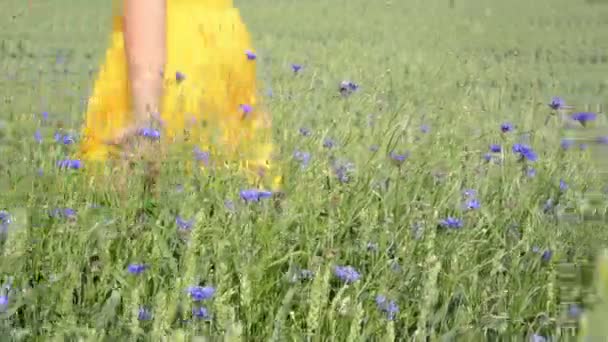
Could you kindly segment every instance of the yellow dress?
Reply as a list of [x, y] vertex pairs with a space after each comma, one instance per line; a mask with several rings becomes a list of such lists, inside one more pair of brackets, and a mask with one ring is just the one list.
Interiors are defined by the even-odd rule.
[[[233, 165], [246, 172], [248, 179], [257, 186], [269, 186], [275, 189], [279, 186], [280, 178], [271, 175], [270, 162], [272, 149], [270, 117], [259, 103], [257, 89], [255, 51], [251, 44], [250, 37], [237, 9], [233, 5], [231, 0], [167, 0], [167, 63], [163, 72], [165, 83], [161, 114], [163, 125], [160, 142], [165, 146], [177, 142], [187, 143], [204, 153], [209, 153], [209, 162], [215, 165]], [[118, 148], [102, 143], [115, 137], [121, 128], [128, 127], [133, 118], [130, 112], [130, 100], [123, 32], [123, 17], [117, 13], [114, 17], [110, 45], [106, 52], [105, 60], [99, 71], [88, 105], [79, 156], [85, 163], [102, 162], [114, 157], [119, 152]]]

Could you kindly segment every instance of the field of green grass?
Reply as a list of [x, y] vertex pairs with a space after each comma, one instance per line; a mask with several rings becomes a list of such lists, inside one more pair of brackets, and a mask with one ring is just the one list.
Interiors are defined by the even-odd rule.
[[[0, 6], [0, 321], [0, 341], [215, 341], [420, 341], [575, 340], [581, 314], [592, 310], [596, 301], [593, 266], [598, 253], [608, 246], [603, 171], [608, 152], [602, 149], [608, 93], [608, 1], [560, 0], [463, 1], [459, 0], [236, 0], [254, 40], [264, 101], [273, 115], [274, 139], [286, 178], [283, 200], [244, 201], [245, 180], [233, 173], [185, 173], [182, 166], [194, 156], [187, 154], [163, 163], [160, 200], [144, 197], [141, 176], [129, 178], [129, 201], [88, 181], [84, 171], [59, 168], [57, 164], [75, 151], [88, 95], [109, 39], [111, 1], [42, 0], [3, 0]], [[339, 92], [340, 82], [351, 81], [359, 87], [347, 95]], [[548, 104], [560, 96], [570, 108], [553, 110]], [[575, 115], [581, 112], [598, 114], [588, 122]]]

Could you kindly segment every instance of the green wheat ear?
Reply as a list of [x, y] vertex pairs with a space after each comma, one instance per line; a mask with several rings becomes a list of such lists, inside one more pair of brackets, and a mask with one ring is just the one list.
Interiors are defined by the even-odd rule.
[[596, 285], [599, 303], [592, 311], [584, 314], [581, 320], [581, 328], [579, 337], [579, 341], [594, 341], [605, 340], [608, 336], [608, 325], [605, 323], [608, 322], [608, 249], [606, 249], [599, 258], [597, 268]]

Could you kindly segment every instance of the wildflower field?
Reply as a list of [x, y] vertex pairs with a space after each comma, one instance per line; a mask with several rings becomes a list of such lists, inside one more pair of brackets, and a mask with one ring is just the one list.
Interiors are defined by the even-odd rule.
[[459, 0], [306, 0], [253, 0], [236, 2], [256, 44], [242, 55], [258, 65], [264, 103], [272, 114], [277, 161], [286, 179], [280, 194], [250, 187], [236, 171], [184, 169], [205, 151], [182, 153], [162, 163], [159, 199], [144, 195], [140, 174], [129, 177], [122, 191], [89, 182], [87, 164], [74, 159], [88, 94], [108, 43], [111, 1], [2, 1], [0, 8], [0, 332], [0, 341], [136, 341], [240, 340], [245, 341], [417, 341], [575, 340], [581, 315], [595, 308], [594, 261], [608, 242], [608, 230], [603, 214], [606, 202], [603, 158], [608, 158], [608, 130], [604, 114], [608, 100], [608, 41], [608, 1], [558, 0], [463, 1]]

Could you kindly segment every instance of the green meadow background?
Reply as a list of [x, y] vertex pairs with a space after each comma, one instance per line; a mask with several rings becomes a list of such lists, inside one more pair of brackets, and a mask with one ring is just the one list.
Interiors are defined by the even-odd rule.
[[[142, 176], [129, 178], [126, 201], [100, 184], [90, 184], [81, 170], [59, 170], [56, 161], [70, 157], [76, 146], [54, 141], [54, 133], [78, 135], [89, 91], [109, 40], [111, 1], [2, 0], [0, 8], [0, 209], [5, 212], [0, 243], [0, 341], [84, 340], [199, 341], [211, 340], [276, 341], [394, 341], [575, 340], [581, 314], [595, 308], [593, 263], [600, 250], [608, 245], [604, 206], [603, 148], [585, 140], [564, 149], [562, 139], [601, 136], [608, 99], [608, 1], [558, 0], [409, 0], [375, 1], [353, 0], [253, 0], [236, 2], [254, 38], [264, 101], [273, 115], [274, 142], [285, 173], [284, 196], [247, 204], [238, 194], [248, 186], [237, 174], [228, 171], [209, 174], [186, 172], [180, 160], [193, 159], [189, 153], [163, 164], [160, 200], [149, 199], [141, 192]], [[547, 107], [553, 96], [561, 96], [575, 111], [596, 112], [599, 118], [588, 127], [563, 119], [571, 110], [556, 112]], [[515, 143], [530, 145], [539, 160], [521, 162], [511, 150]], [[189, 286], [213, 286], [214, 296], [200, 303], [191, 300]], [[342, 266], [352, 266], [359, 276], [345, 283], [335, 269]], [[350, 96], [340, 96], [339, 84], [346, 79], [360, 85]], [[462, 208], [471, 200], [462, 193], [474, 188], [479, 208]], [[440, 222], [451, 216], [463, 226], [443, 227]], [[501, 145], [502, 151], [485, 160], [491, 144]], [[127, 271], [131, 264], [147, 265], [139, 275]], [[305, 152], [311, 157], [306, 166], [296, 159]], [[510, 122], [515, 129], [502, 134], [501, 124]], [[203, 306], [208, 314], [202, 318], [192, 313]], [[408, 156], [402, 164], [393, 159], [395, 154]], [[304, 66], [295, 74], [292, 62]], [[58, 208], [64, 216], [48, 215]], [[185, 228], [179, 219], [194, 222]]]

